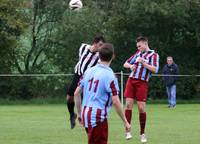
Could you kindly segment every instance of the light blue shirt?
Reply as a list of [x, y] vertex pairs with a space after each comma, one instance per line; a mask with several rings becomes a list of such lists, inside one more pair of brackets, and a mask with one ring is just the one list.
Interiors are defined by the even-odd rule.
[[85, 128], [86, 127], [90, 126], [94, 127], [99, 122], [101, 122], [106, 119], [111, 107], [112, 103], [112, 96], [114, 95], [118, 95], [119, 91], [119, 88], [117, 80], [111, 68], [106, 65], [101, 64], [97, 64], [97, 65], [87, 70], [84, 75], [82, 80], [80, 81], [80, 85], [83, 90], [82, 114], [82, 118], [84, 123]]

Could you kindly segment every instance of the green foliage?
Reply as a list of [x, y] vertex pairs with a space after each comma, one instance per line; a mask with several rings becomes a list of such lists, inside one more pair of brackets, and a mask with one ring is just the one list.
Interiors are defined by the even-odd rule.
[[96, 12], [93, 11], [89, 9], [85, 9], [79, 12], [75, 12], [68, 10], [66, 10], [63, 16], [63, 20], [58, 30], [57, 35], [56, 49], [54, 49], [54, 52], [49, 54], [62, 71], [67, 72], [73, 72], [74, 65], [75, 65], [78, 60], [78, 51], [81, 44], [82, 43], [86, 43], [91, 44], [94, 36], [103, 34], [105, 29], [104, 28], [104, 23], [103, 18], [105, 17], [105, 13], [97, 10]]
[[[26, 4], [24, 0], [14, 1], [16, 0], [8, 0], [10, 1], [4, 0], [0, 0], [0, 69], [1, 69], [0, 73], [12, 73], [12, 67], [16, 67], [15, 58], [15, 52], [14, 52], [16, 48], [19, 44], [19, 39], [20, 35], [24, 32], [25, 28], [27, 28], [27, 23], [26, 18], [23, 12], [24, 11], [24, 7]], [[4, 97], [10, 93], [12, 80], [9, 78], [4, 77], [0, 77], [0, 85], [1, 97]]]
[[16, 47], [18, 43], [18, 39], [19, 37], [23, 32], [27, 25], [25, 24], [27, 24], [25, 20], [24, 16], [22, 12], [23, 11], [24, 1], [22, 0], [18, 1], [12, 0], [9, 1], [5, 0], [1, 0], [0, 3], [0, 67], [1, 71], [0, 73], [10, 73], [12, 67], [11, 67], [14, 63], [13, 57], [14, 53], [13, 52]]
[[[151, 48], [157, 50], [160, 56], [160, 70], [166, 62], [166, 56], [173, 55], [175, 62], [179, 65], [181, 74], [198, 74], [200, 67], [198, 63], [200, 53], [199, 49], [200, 45], [200, 0], [194, 0], [187, 1], [183, 0], [163, 0], [103, 0], [99, 1], [95, 0], [83, 0], [84, 7], [79, 11], [71, 11], [68, 7], [68, 1], [64, 0], [33, 0], [28, 1], [22, 0], [14, 1], [0, 0], [0, 65], [1, 73], [73, 73], [75, 64], [78, 60], [78, 50], [81, 43], [87, 43], [91, 44], [94, 36], [99, 35], [104, 35], [108, 42], [113, 43], [115, 47], [116, 57], [112, 64], [112, 68], [117, 72], [124, 70], [122, 66], [125, 61], [136, 51], [135, 42], [136, 37], [140, 35], [144, 35], [148, 37]], [[64, 88], [69, 79], [65, 78], [57, 78], [53, 79], [45, 78], [33, 78], [17, 80], [9, 78], [1, 78], [0, 85], [5, 89], [1, 96], [6, 98], [6, 94], [10, 95], [9, 99], [19, 99], [17, 98], [29, 99], [37, 97], [49, 97], [57, 95], [65, 95]], [[187, 99], [198, 97], [200, 83], [199, 78], [191, 79], [187, 80], [180, 80], [178, 83], [178, 97]], [[165, 88], [162, 84], [161, 77], [153, 78], [150, 84], [150, 97], [154, 99], [159, 98], [164, 98], [165, 92]]]

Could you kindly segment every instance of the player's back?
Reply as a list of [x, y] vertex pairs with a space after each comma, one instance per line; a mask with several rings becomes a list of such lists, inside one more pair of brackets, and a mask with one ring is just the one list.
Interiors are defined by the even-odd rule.
[[88, 119], [89, 116], [89, 118], [88, 123], [83, 124], [87, 127], [89, 122], [92, 126], [95, 126], [97, 121], [103, 121], [107, 116], [110, 110], [112, 102], [112, 95], [116, 95], [119, 90], [117, 81], [112, 70], [112, 69], [105, 65], [101, 64], [98, 64], [92, 68], [88, 69], [85, 73], [82, 80], [81, 81], [81, 85], [83, 88], [83, 105], [82, 103], [83, 108], [82, 115], [84, 115], [84, 119]]
[[114, 79], [114, 75], [112, 69], [107, 66], [100, 64], [98, 64], [98, 65], [86, 71], [86, 73], [84, 76], [84, 97], [83, 105], [84, 105], [101, 108], [103, 109], [108, 101], [109, 99], [108, 94], [109, 80]]

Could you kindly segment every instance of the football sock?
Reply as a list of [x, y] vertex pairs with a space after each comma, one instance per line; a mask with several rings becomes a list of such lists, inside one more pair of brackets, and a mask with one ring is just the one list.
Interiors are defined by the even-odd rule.
[[127, 120], [129, 123], [130, 124], [131, 124], [132, 114], [132, 110], [130, 110], [126, 109], [125, 112], [125, 116]]
[[70, 103], [68, 100], [67, 104], [68, 110], [70, 114], [71, 117], [74, 113], [74, 109], [75, 103], [70, 101]]
[[139, 114], [140, 128], [140, 133], [141, 135], [144, 134], [146, 121], [146, 112], [142, 113]]

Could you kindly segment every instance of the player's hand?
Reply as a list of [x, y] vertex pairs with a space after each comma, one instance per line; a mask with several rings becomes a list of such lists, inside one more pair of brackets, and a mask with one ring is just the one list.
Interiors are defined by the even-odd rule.
[[81, 118], [81, 114], [77, 113], [77, 119], [81, 127], [83, 124], [83, 122]]
[[133, 65], [130, 66], [130, 70], [133, 71], [134, 71], [136, 67], [134, 63]]
[[125, 125], [125, 129], [127, 133], [128, 132], [131, 130], [131, 126], [126, 120], [124, 127]]
[[80, 116], [79, 115], [77, 119], [81, 127], [83, 124], [83, 122]]
[[144, 59], [140, 57], [139, 56], [136, 60], [136, 62], [142, 63], [143, 61], [144, 63]]

